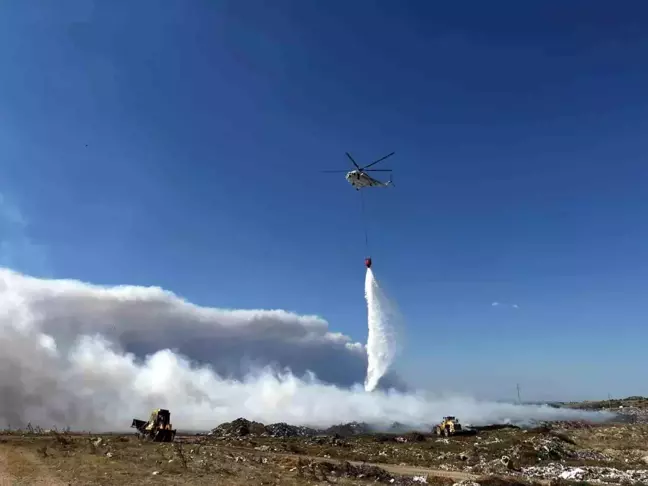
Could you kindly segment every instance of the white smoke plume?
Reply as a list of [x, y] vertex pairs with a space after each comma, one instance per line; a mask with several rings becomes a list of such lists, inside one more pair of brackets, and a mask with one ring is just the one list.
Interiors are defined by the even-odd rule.
[[317, 317], [299, 316], [283, 311], [223, 310], [196, 306], [162, 289], [127, 286], [99, 287], [77, 281], [36, 279], [0, 267], [0, 427], [18, 427], [30, 422], [46, 427], [103, 430], [127, 430], [133, 417], [146, 417], [150, 409], [160, 407], [172, 410], [174, 426], [180, 429], [206, 429], [241, 416], [266, 423], [279, 421], [319, 426], [353, 420], [381, 423], [399, 422], [411, 424], [429, 423], [450, 412], [461, 417], [465, 422], [488, 423], [505, 420], [549, 419], [583, 416], [582, 412], [474, 401], [468, 398], [431, 399], [421, 395], [390, 390], [365, 393], [361, 384], [366, 364], [365, 348], [343, 335], [329, 332], [326, 322]]
[[365, 390], [370, 392], [374, 390], [393, 362], [397, 352], [397, 338], [395, 330], [395, 321], [398, 317], [395, 307], [388, 299], [381, 288], [371, 268], [367, 268], [365, 283], [365, 298], [367, 303], [368, 325], [367, 358], [368, 358], [367, 375], [365, 381]]

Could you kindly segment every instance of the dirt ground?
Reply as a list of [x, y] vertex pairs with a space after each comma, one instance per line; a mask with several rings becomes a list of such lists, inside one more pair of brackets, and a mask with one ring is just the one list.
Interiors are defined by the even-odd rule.
[[[238, 485], [293, 485], [338, 484], [342, 485], [379, 483], [400, 485], [427, 484], [449, 486], [458, 483], [479, 480], [476, 474], [400, 464], [375, 465], [354, 461], [340, 461], [328, 458], [260, 450], [246, 445], [232, 445], [204, 438], [180, 437], [175, 444], [158, 444], [142, 441], [133, 436], [108, 435], [104, 436], [64, 434], [8, 434], [0, 437], [0, 485], [112, 485], [139, 484], [209, 485], [217, 484]], [[534, 484], [515, 480], [492, 478], [493, 484]]]
[[[238, 485], [395, 484], [471, 485], [592, 484], [584, 481], [568, 481], [538, 473], [524, 474], [524, 468], [567, 467], [603, 466], [611, 470], [639, 470], [648, 455], [648, 426], [625, 424], [594, 426], [579, 424], [564, 424], [559, 428], [543, 428], [531, 430], [508, 428], [481, 431], [477, 434], [447, 438], [418, 434], [374, 434], [345, 437], [328, 436], [275, 438], [249, 435], [224, 437], [204, 436], [179, 436], [174, 444], [162, 444], [143, 441], [132, 435], [88, 435], [61, 433], [10, 433], [0, 436], [0, 485], [114, 485], [139, 484], [210, 485], [217, 484]], [[621, 484], [625, 476], [602, 484]], [[626, 481], [626, 484], [648, 484], [640, 481]]]
[[219, 426], [208, 435], [178, 435], [174, 443], [161, 444], [141, 440], [133, 434], [78, 434], [28, 430], [0, 432], [0, 485], [94, 485], [119, 486], [131, 484], [208, 485], [359, 485], [363, 484], [471, 486], [589, 485], [598, 484], [648, 485], [648, 424], [639, 408], [632, 407], [631, 422], [622, 420], [604, 424], [593, 424], [582, 422], [555, 422], [528, 429], [506, 426], [495, 426], [476, 429], [466, 434], [447, 438], [425, 433], [370, 433], [359, 424], [342, 424], [324, 432], [282, 424], [265, 425], [240, 419]]

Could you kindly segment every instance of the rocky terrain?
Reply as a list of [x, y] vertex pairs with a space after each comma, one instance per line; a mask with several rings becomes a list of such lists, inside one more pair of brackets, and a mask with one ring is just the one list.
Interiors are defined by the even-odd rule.
[[624, 403], [609, 408], [618, 411], [618, 418], [610, 423], [552, 422], [525, 429], [509, 425], [492, 425], [447, 438], [434, 435], [427, 431], [409, 431], [402, 423], [377, 433], [367, 423], [342, 424], [323, 430], [283, 423], [263, 424], [242, 418], [218, 425], [208, 434], [178, 436], [174, 444], [158, 444], [142, 441], [132, 434], [99, 435], [33, 431], [6, 431], [0, 438], [0, 484], [79, 484], [89, 485], [148, 484], [204, 485], [211, 484], [301, 485], [306, 484], [391, 484], [396, 485], [429, 484], [466, 486], [483, 485], [570, 485], [605, 484], [648, 485], [648, 423], [645, 419], [648, 408]]
[[[648, 425], [620, 421], [610, 424], [589, 424], [585, 422], [561, 422], [547, 423], [535, 428], [523, 429], [513, 426], [485, 427], [473, 433], [446, 438], [415, 432], [402, 434], [372, 433], [366, 424], [346, 424], [324, 431], [285, 427], [279, 441], [268, 432], [276, 426], [253, 425], [241, 418], [233, 422], [221, 425], [212, 431], [210, 438], [219, 443], [277, 454], [290, 454], [340, 460], [350, 460], [375, 464], [422, 467], [435, 470], [465, 472], [475, 476], [494, 475], [551, 480], [586, 480], [602, 483], [614, 483], [648, 484]], [[247, 431], [241, 435], [234, 431]]]
[[634, 396], [622, 399], [614, 399], [599, 401], [571, 402], [559, 402], [555, 404], [565, 408], [574, 408], [586, 410], [605, 411], [615, 412], [620, 420], [624, 420], [630, 423], [648, 423], [648, 397]]

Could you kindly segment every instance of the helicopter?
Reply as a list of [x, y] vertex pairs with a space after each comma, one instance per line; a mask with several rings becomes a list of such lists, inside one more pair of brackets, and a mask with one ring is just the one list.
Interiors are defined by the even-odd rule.
[[389, 180], [385, 182], [376, 179], [370, 176], [367, 172], [391, 172], [391, 169], [367, 169], [370, 167], [394, 155], [395, 151], [361, 168], [347, 151], [346, 154], [356, 168], [357, 169], [349, 171], [343, 170], [326, 170], [321, 172], [330, 173], [335, 173], [346, 172], [346, 180], [357, 190], [368, 187], [383, 187], [394, 186], [391, 176]]

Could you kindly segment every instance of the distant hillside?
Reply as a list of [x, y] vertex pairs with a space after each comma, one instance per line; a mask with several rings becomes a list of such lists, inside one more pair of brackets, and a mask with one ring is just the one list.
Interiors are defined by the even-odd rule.
[[629, 407], [643, 409], [648, 409], [648, 397], [636, 396], [630, 396], [630, 397], [619, 399], [592, 401], [570, 402], [553, 402], [553, 404], [561, 407], [594, 410], [610, 408]]

